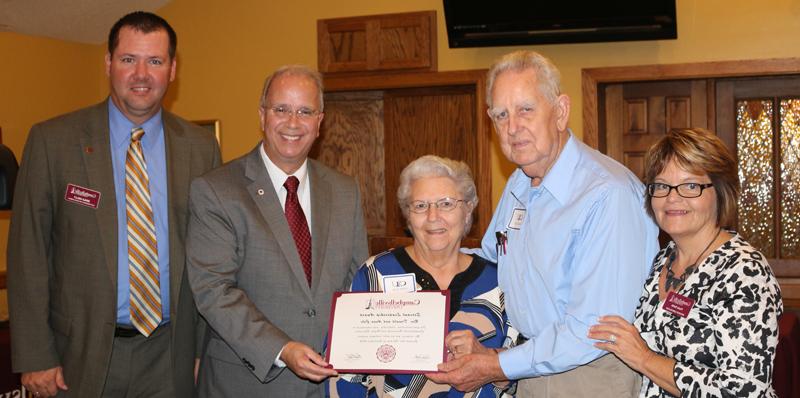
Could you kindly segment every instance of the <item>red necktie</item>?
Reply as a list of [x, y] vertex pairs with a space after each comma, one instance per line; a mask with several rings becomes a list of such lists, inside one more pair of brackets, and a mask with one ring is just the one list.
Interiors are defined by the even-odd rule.
[[287, 191], [285, 206], [285, 215], [297, 248], [299, 256], [303, 265], [303, 269], [309, 286], [311, 286], [312, 276], [312, 266], [311, 239], [306, 218], [298, 200], [297, 191], [299, 184], [299, 180], [294, 176], [289, 176], [283, 185]]

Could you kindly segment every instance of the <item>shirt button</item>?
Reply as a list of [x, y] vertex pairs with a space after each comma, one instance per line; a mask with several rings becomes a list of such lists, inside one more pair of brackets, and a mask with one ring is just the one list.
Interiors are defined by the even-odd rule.
[[309, 317], [315, 317], [316, 313], [314, 309], [313, 308], [306, 310], [306, 315]]

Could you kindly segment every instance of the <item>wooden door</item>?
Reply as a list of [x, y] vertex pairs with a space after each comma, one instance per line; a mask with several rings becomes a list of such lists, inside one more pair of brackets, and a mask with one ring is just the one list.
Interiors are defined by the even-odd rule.
[[461, 244], [467, 247], [477, 247], [491, 217], [491, 171], [489, 159], [491, 129], [484, 101], [484, 70], [426, 73], [403, 73], [349, 77], [333, 76], [325, 78], [325, 116], [320, 136], [312, 150], [311, 156], [330, 166], [355, 177], [360, 185], [370, 243], [370, 251], [374, 254], [389, 248], [411, 243], [396, 197], [400, 172], [411, 161], [425, 154], [433, 154], [463, 161], [472, 169], [479, 199], [472, 229]]
[[641, 178], [643, 170], [643, 156], [649, 146], [669, 129], [684, 127], [703, 127], [714, 131], [737, 156], [742, 191], [739, 202], [737, 231], [766, 255], [773, 270], [779, 277], [785, 304], [791, 308], [800, 308], [800, 283], [795, 282], [800, 275], [800, 75], [785, 76], [720, 78], [706, 76], [700, 79], [649, 82], [645, 81], [617, 82], [599, 85], [599, 149], [624, 164]]
[[[476, 123], [474, 111], [476, 99], [474, 89], [469, 86], [422, 88], [391, 90], [386, 92], [384, 110], [386, 182], [385, 189], [388, 205], [386, 209], [387, 226], [386, 233], [390, 236], [402, 236], [406, 234], [406, 223], [397, 204], [396, 195], [399, 184], [400, 173], [410, 162], [424, 155], [433, 154], [466, 162], [473, 171], [477, 168], [477, 135], [468, 133], [476, 130]], [[469, 232], [468, 237], [479, 239], [484, 231], [474, 228]], [[474, 225], [484, 224], [477, 214]]]
[[604, 133], [600, 138], [600, 149], [633, 171], [639, 178], [643, 177], [644, 166], [643, 161], [647, 149], [670, 129], [690, 127], [708, 127], [707, 95], [708, 83], [703, 79], [670, 81], [621, 83], [607, 85], [604, 89]]

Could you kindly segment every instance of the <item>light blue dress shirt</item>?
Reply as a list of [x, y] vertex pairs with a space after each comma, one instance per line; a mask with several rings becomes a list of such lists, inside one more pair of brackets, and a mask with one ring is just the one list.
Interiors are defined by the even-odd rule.
[[169, 321], [170, 298], [169, 293], [169, 238], [168, 201], [165, 144], [162, 120], [160, 111], [140, 126], [135, 125], [124, 116], [109, 97], [108, 103], [111, 151], [113, 168], [118, 226], [118, 262], [117, 285], [117, 324], [130, 326], [130, 299], [126, 209], [125, 188], [125, 164], [127, 151], [130, 145], [131, 131], [134, 127], [142, 127], [145, 133], [142, 139], [142, 146], [150, 184], [151, 202], [153, 209], [157, 243], [162, 310], [162, 324]]
[[[518, 169], [510, 177], [489, 227], [482, 241], [481, 256], [498, 263], [500, 288], [505, 292], [506, 308], [512, 324], [529, 341], [499, 354], [500, 366], [509, 379], [527, 378], [563, 372], [587, 363], [607, 353], [593, 347], [594, 340], [586, 337], [589, 327], [597, 322], [599, 316], [616, 313], [631, 321], [658, 245], [658, 228], [644, 210], [644, 186], [634, 175], [620, 164], [584, 144], [571, 135], [557, 160], [538, 187], [531, 187], [531, 179]], [[497, 232], [507, 235], [506, 251], [498, 253]], [[516, 208], [525, 215], [518, 225], [511, 222]]]

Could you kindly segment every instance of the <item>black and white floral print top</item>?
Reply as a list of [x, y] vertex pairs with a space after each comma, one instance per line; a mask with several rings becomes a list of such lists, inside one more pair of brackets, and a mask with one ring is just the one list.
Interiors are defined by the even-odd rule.
[[[658, 291], [659, 275], [675, 245], [673, 241], [656, 255], [651, 274], [645, 284], [643, 294], [636, 312], [634, 324], [651, 350], [676, 360], [673, 375], [682, 397], [777, 397], [772, 387], [773, 361], [778, 340], [778, 318], [783, 310], [779, 286], [764, 256], [736, 233], [732, 238], [708, 256], [688, 278], [677, 293], [696, 301], [685, 319], [664, 310]], [[645, 376], [639, 397], [665, 397], [672, 396]]]

